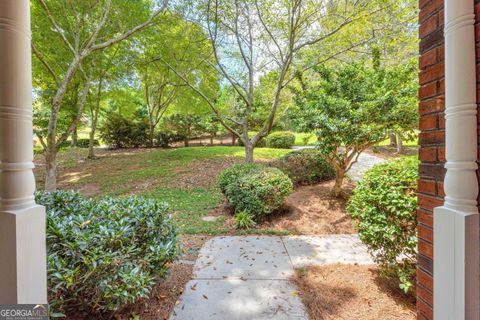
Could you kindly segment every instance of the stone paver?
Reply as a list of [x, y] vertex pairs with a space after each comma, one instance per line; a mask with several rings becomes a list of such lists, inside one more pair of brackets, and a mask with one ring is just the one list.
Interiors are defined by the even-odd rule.
[[249, 279], [286, 279], [293, 274], [293, 269], [283, 243], [280, 237], [258, 236], [247, 236], [245, 237], [217, 237], [208, 241], [201, 250], [194, 269], [194, 277], [201, 279], [221, 279], [225, 277], [231, 277]]
[[361, 180], [366, 171], [371, 168], [375, 165], [384, 163], [386, 160], [382, 158], [373, 155], [362, 153], [359, 157], [357, 162], [354, 164], [352, 166], [348, 173], [347, 173], [353, 182], [357, 182]]
[[287, 280], [252, 280], [229, 279], [225, 280], [193, 280], [188, 283], [180, 303], [176, 307], [171, 319], [180, 320], [202, 320], [206, 319], [225, 320], [276, 319], [280, 320], [299, 319], [307, 319], [304, 307], [300, 299], [295, 293], [295, 288]]
[[209, 240], [201, 250], [194, 268], [194, 279], [189, 282], [180, 301], [171, 316], [171, 320], [222, 319], [234, 320], [277, 319], [308, 319], [307, 314], [294, 286], [287, 279], [294, 274], [294, 268], [315, 264], [350, 263], [368, 264], [372, 263], [364, 247], [356, 235], [330, 235], [328, 236], [289, 236], [285, 237], [269, 236], [217, 237]]
[[341, 263], [346, 264], [374, 264], [364, 245], [362, 244], [357, 235], [330, 235], [328, 236], [294, 236], [284, 237], [283, 240], [294, 268], [299, 268], [308, 265], [320, 265]]

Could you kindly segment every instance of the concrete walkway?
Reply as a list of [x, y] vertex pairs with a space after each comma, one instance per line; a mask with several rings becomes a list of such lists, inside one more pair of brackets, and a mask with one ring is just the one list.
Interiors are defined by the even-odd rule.
[[[355, 183], [361, 180], [366, 171], [371, 168], [375, 165], [380, 164], [386, 162], [386, 160], [382, 158], [363, 152], [359, 157], [358, 160], [352, 167], [347, 174], [351, 179]], [[294, 146], [293, 148], [294, 150], [311, 149], [316, 147], [310, 146]]]
[[284, 237], [272, 236], [217, 237], [208, 241], [202, 249], [194, 267], [194, 279], [188, 283], [179, 303], [172, 314], [171, 319], [179, 320], [216, 319], [220, 320], [295, 319], [307, 319], [307, 313], [294, 287], [287, 279], [294, 275], [294, 270], [308, 265], [316, 265], [342, 263], [349, 264], [372, 264], [370, 257], [356, 235], [330, 235], [328, 236], [288, 236]]

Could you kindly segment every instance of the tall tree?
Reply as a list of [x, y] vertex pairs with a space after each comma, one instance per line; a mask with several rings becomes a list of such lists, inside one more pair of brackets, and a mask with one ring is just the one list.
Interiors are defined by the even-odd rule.
[[[83, 69], [85, 62], [90, 59], [94, 53], [103, 50], [124, 40], [154, 23], [156, 18], [166, 9], [168, 0], [163, 0], [158, 8], [150, 1], [121, 1], [103, 0], [99, 1], [35, 0], [32, 6], [33, 53], [54, 80], [55, 93], [51, 101], [51, 107], [47, 133], [45, 154], [46, 164], [45, 190], [52, 191], [56, 189], [56, 155], [62, 138], [58, 139], [57, 132], [58, 117], [66, 93], [72, 80], [79, 69], [83, 75], [85, 82], [89, 83], [89, 77]], [[60, 39], [63, 65], [56, 65], [56, 60], [52, 60], [52, 53], [59, 49], [59, 41]], [[68, 127], [68, 135], [75, 129], [80, 117], [76, 117]], [[79, 110], [78, 114], [82, 114], [84, 110]]]
[[[321, 48], [324, 44], [331, 48], [330, 42], [345, 33], [352, 33], [352, 28], [370, 17], [381, 13], [388, 9], [393, 0], [359, 0], [335, 1], [317, 0], [313, 1], [299, 0], [278, 1], [274, 0], [204, 0], [196, 11], [197, 19], [199, 14], [208, 33], [208, 40], [211, 44], [215, 64], [209, 66], [223, 78], [222, 83], [227, 84], [233, 88], [240, 104], [232, 104], [227, 112], [222, 112], [217, 103], [219, 97], [210, 96], [171, 63], [166, 62], [186, 84], [209, 104], [223, 126], [242, 141], [245, 146], [246, 162], [253, 162], [253, 152], [255, 145], [269, 134], [273, 127], [281, 98], [282, 91], [294, 78], [290, 70], [297, 58], [306, 49], [312, 47]], [[248, 136], [251, 129], [251, 119], [258, 115], [256, 90], [259, 77], [271, 72], [276, 75], [275, 86], [271, 92], [268, 110], [263, 119], [260, 129], [254, 136]], [[369, 34], [355, 42], [336, 47], [336, 50], [316, 50], [321, 59], [326, 60], [370, 40], [373, 36]]]

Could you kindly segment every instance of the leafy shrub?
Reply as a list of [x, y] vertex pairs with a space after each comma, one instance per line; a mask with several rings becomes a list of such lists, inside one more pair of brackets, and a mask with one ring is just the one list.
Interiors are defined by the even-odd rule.
[[279, 159], [273, 161], [270, 165], [279, 169], [289, 176], [292, 181], [295, 185], [309, 185], [332, 179], [335, 177], [335, 171], [331, 165], [321, 154], [317, 149], [305, 149], [291, 152]]
[[185, 137], [181, 135], [174, 132], [165, 130], [158, 133], [157, 138], [157, 144], [158, 146], [163, 148], [167, 148], [173, 143], [186, 140], [185, 139]]
[[135, 147], [146, 146], [149, 140], [148, 133], [148, 123], [143, 119], [139, 121], [134, 121], [126, 118], [118, 114], [113, 113], [108, 116], [103, 126], [100, 130], [102, 140], [110, 146], [116, 148]]
[[235, 224], [237, 229], [249, 229], [255, 226], [256, 224], [251, 214], [247, 212], [240, 212], [235, 215]]
[[259, 167], [255, 165], [242, 165], [225, 170], [228, 172], [222, 174], [220, 178], [220, 186], [231, 205], [234, 207], [236, 212], [246, 212], [252, 215], [252, 218], [257, 221], [278, 209], [283, 205], [285, 198], [293, 191], [293, 184], [289, 177], [279, 170], [275, 168]]
[[283, 131], [279, 131], [281, 132], [275, 132], [269, 135], [266, 142], [267, 143], [267, 147], [272, 148], [285, 149], [289, 149], [293, 147], [295, 143], [295, 134], [294, 134], [290, 132]]
[[121, 306], [148, 295], [156, 280], [167, 272], [167, 264], [173, 260], [177, 253], [177, 236], [168, 216], [166, 204], [137, 197], [119, 199], [107, 198], [97, 201], [81, 197], [78, 193], [58, 191], [53, 193], [37, 193], [36, 202], [47, 207], [48, 286], [50, 306], [53, 312], [63, 313], [80, 309], [98, 312], [104, 312], [115, 310]]
[[359, 182], [348, 204], [347, 210], [358, 223], [360, 238], [367, 246], [375, 261], [386, 276], [398, 277], [400, 281], [400, 286], [406, 293], [413, 288], [415, 282], [417, 237], [416, 232], [417, 222], [416, 218], [417, 202], [416, 192], [418, 176], [418, 162], [414, 157], [409, 157], [376, 166], [365, 174], [363, 180]]
[[[255, 147], [260, 148], [265, 148], [266, 146], [266, 141], [264, 137], [263, 139], [259, 140], [256, 145]], [[251, 138], [258, 133], [256, 132], [249, 132], [248, 134], [249, 138]], [[242, 146], [243, 148], [244, 144], [242, 140], [241, 142], [241, 139], [238, 139], [238, 146]]]
[[231, 184], [239, 184], [239, 180], [244, 176], [254, 171], [262, 170], [264, 167], [258, 164], [249, 164], [246, 163], [242, 164], [234, 165], [228, 168], [221, 172], [219, 179], [219, 185], [221, 190], [225, 195], [227, 186]]
[[[82, 148], [88, 148], [89, 146], [89, 141], [91, 141], [87, 138], [77, 139], [77, 147]], [[94, 146], [98, 146], [100, 145], [98, 140], [96, 139], [94, 139]]]

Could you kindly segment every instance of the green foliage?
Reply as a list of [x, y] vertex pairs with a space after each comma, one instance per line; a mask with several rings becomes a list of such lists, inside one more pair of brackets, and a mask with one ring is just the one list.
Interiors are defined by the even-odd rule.
[[295, 138], [296, 140], [295, 134], [290, 132], [278, 131], [280, 132], [275, 132], [270, 134], [267, 139], [266, 143], [267, 147], [271, 148], [286, 149], [291, 149], [295, 143]]
[[116, 148], [135, 147], [135, 148], [148, 145], [148, 124], [145, 120], [135, 121], [114, 113], [109, 115], [100, 131], [102, 140], [110, 146]]
[[167, 148], [173, 143], [181, 141], [184, 141], [185, 137], [181, 135], [175, 133], [171, 131], [164, 130], [164, 131], [159, 132], [157, 135], [157, 144], [158, 146], [163, 148]]
[[258, 221], [265, 216], [270, 214], [276, 210], [280, 209], [283, 204], [285, 199], [293, 190], [293, 186], [292, 182], [288, 176], [278, 169], [252, 165], [237, 165], [225, 170], [220, 177], [220, 182], [221, 188], [230, 203], [235, 209], [236, 212], [246, 212], [250, 214], [254, 220]]
[[[76, 146], [80, 148], [88, 148], [89, 146], [90, 139], [86, 138], [82, 138], [77, 140], [77, 144]], [[96, 139], [94, 139], [94, 146], [98, 146], [100, 145], [98, 140]]]
[[190, 140], [201, 135], [203, 131], [203, 128], [201, 124], [201, 116], [194, 114], [185, 114], [177, 113], [179, 114], [174, 114], [164, 120], [162, 127], [162, 130], [166, 130], [171, 132], [179, 137], [182, 137], [184, 142], [187, 147]]
[[240, 212], [236, 214], [235, 215], [235, 224], [237, 229], [249, 229], [255, 226], [257, 224], [256, 223], [251, 214], [247, 212]]
[[418, 176], [418, 162], [414, 157], [409, 157], [376, 166], [367, 172], [355, 189], [353, 195], [349, 201], [347, 210], [358, 223], [360, 238], [367, 246], [375, 261], [381, 268], [385, 275], [397, 277], [401, 283], [401, 288], [407, 292], [413, 289], [415, 282], [417, 237], [416, 232], [417, 218], [416, 220], [417, 201], [416, 192]]
[[62, 313], [81, 310], [100, 312], [113, 311], [126, 304], [147, 296], [158, 279], [166, 274], [168, 270], [167, 265], [177, 256], [177, 236], [167, 214], [167, 204], [136, 197], [118, 199], [109, 197], [98, 201], [81, 197], [78, 193], [58, 191], [53, 193], [36, 193], [36, 202], [47, 207], [48, 286], [51, 311]]
[[242, 177], [252, 172], [262, 170], [264, 166], [257, 164], [250, 164], [244, 163], [246, 164], [240, 164], [232, 166], [226, 169], [220, 174], [219, 181], [219, 185], [222, 193], [226, 194], [227, 186], [231, 184], [239, 184]]
[[335, 171], [331, 165], [317, 149], [302, 149], [304, 150], [294, 151], [278, 159], [273, 161], [270, 165], [279, 169], [290, 177], [290, 178], [295, 185], [309, 185], [332, 179], [335, 177]]

